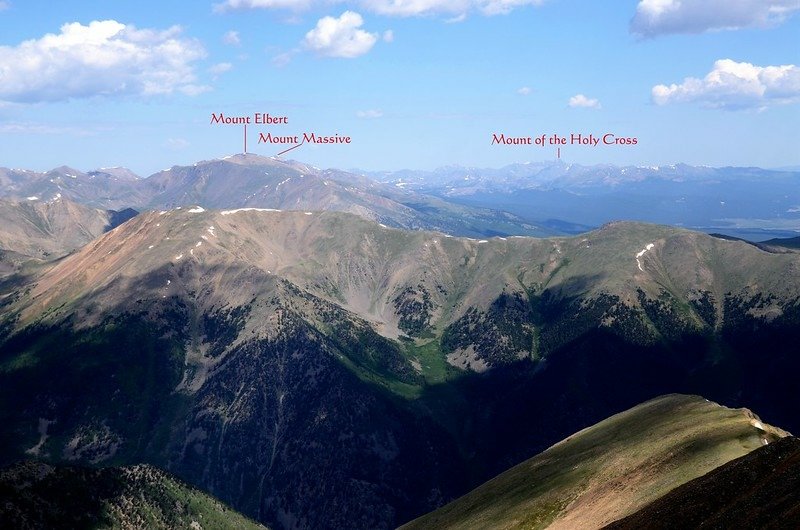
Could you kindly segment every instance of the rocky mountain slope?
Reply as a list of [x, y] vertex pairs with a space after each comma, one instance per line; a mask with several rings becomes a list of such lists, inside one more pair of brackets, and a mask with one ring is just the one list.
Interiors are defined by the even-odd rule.
[[147, 200], [141, 191], [140, 178], [125, 168], [106, 168], [86, 173], [67, 166], [62, 166], [43, 173], [20, 169], [0, 168], [0, 197], [18, 200], [25, 200], [29, 197], [35, 197], [39, 200], [50, 201], [60, 198], [65, 198], [81, 204], [102, 209], [121, 210], [143, 204]]
[[162, 530], [185, 528], [194, 530], [209, 529], [264, 529], [265, 527], [242, 516], [213, 498], [185, 484], [164, 472], [146, 465], [96, 470], [76, 467], [54, 467], [43, 463], [25, 462], [0, 471], [0, 527], [19, 530], [50, 528], [77, 528], [120, 529], [143, 528]]
[[120, 212], [87, 207], [61, 197], [51, 201], [43, 201], [33, 199], [19, 202], [0, 199], [0, 249], [43, 260], [61, 257], [91, 241], [102, 234], [134, 216], [137, 212], [130, 210]]
[[[727, 462], [786, 436], [786, 432], [764, 424], [747, 409], [728, 409], [696, 396], [671, 395], [658, 398], [616, 415], [570, 436], [538, 455], [518, 465], [440, 509], [403, 526], [404, 530], [463, 529], [479, 528], [510, 529], [519, 528], [594, 529], [633, 513], [683, 484], [710, 471]], [[649, 528], [650, 519], [640, 518], [638, 528]], [[679, 525], [664, 528], [690, 527]]]
[[669, 392], [699, 393], [727, 405], [748, 404], [772, 423], [797, 430], [795, 374], [800, 365], [794, 346], [800, 338], [800, 253], [770, 253], [743, 242], [727, 241], [680, 229], [619, 222], [576, 238], [458, 238], [435, 232], [394, 230], [343, 212], [208, 210], [194, 206], [144, 213], [0, 293], [0, 457], [5, 463], [32, 457], [105, 466], [148, 461], [209, 492], [249, 516], [278, 528], [391, 528], [430, 511], [580, 429], [652, 397]]

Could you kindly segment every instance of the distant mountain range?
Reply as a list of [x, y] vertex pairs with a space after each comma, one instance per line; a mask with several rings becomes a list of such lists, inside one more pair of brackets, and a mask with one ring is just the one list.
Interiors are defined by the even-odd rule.
[[746, 242], [725, 240], [682, 229], [628, 222], [612, 223], [580, 236], [542, 239], [522, 237], [458, 238], [441, 232], [397, 230], [346, 212], [284, 211], [253, 207], [217, 209], [189, 206], [148, 211], [107, 232], [66, 257], [34, 266], [0, 283], [0, 465], [37, 457], [55, 463], [115, 466], [143, 462], [163, 468], [253, 518], [276, 528], [392, 528], [433, 510], [583, 428], [655, 396], [672, 392], [697, 393], [729, 406], [749, 405], [772, 424], [797, 431], [796, 345], [800, 339], [800, 253], [769, 252]]
[[0, 196], [19, 201], [49, 201], [65, 199], [96, 208], [117, 210], [131, 208], [139, 211], [197, 205], [209, 208], [253, 207], [307, 211], [344, 211], [396, 228], [440, 230], [454, 235], [477, 236], [506, 235], [552, 235], [558, 231], [541, 227], [507, 212], [461, 205], [438, 198], [381, 184], [363, 176], [335, 170], [322, 170], [301, 163], [251, 155], [236, 155], [222, 159], [199, 162], [191, 166], [175, 166], [145, 178], [140, 178], [123, 168], [108, 168], [86, 173], [67, 167], [61, 167], [45, 173], [0, 168]]
[[96, 208], [116, 210], [127, 208], [139, 210], [197, 205], [209, 208], [253, 207], [296, 210], [349, 212], [394, 228], [431, 229], [462, 236], [523, 235], [541, 236], [582, 233], [614, 220], [632, 220], [683, 227], [756, 241], [794, 237], [800, 232], [800, 172], [731, 167], [717, 168], [684, 165], [650, 166], [577, 165], [559, 161], [509, 165], [499, 169], [446, 167], [431, 171], [374, 172], [323, 170], [297, 162], [251, 155], [234, 155], [223, 159], [203, 161], [190, 166], [175, 166], [142, 179], [123, 168], [106, 168], [86, 173], [64, 166], [45, 173], [0, 168], [0, 197], [49, 201], [60, 196]]
[[371, 176], [382, 182], [455, 201], [467, 205], [504, 209], [524, 218], [573, 233], [577, 233], [612, 220], [623, 219], [666, 224], [741, 237], [758, 241], [771, 238], [796, 236], [800, 228], [800, 172], [741, 167], [714, 168], [681, 164], [664, 166], [620, 166], [607, 165], [585, 166], [558, 161], [512, 165], [497, 169], [468, 168], [455, 166], [429, 171], [373, 172]]

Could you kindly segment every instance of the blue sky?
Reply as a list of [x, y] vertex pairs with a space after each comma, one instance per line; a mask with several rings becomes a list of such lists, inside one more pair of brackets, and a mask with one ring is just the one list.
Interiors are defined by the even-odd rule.
[[562, 160], [578, 163], [748, 165], [771, 167], [800, 165], [800, 1], [787, 0], [641, 0], [606, 2], [563, 0], [215, 0], [188, 3], [169, 0], [47, 2], [35, 0], [0, 1], [0, 166], [45, 170], [65, 163], [83, 170], [123, 164], [144, 176], [164, 168], [242, 151], [242, 128], [209, 124], [211, 112], [247, 116], [259, 111], [289, 118], [289, 125], [249, 128], [249, 152], [273, 156], [283, 147], [257, 145], [258, 132], [286, 135], [350, 135], [352, 144], [339, 146], [301, 146], [290, 157], [323, 167], [376, 169], [427, 168], [451, 164], [487, 167], [556, 158], [555, 147], [491, 145], [492, 133], [520, 136], [587, 134], [637, 137], [637, 146], [561, 147]]

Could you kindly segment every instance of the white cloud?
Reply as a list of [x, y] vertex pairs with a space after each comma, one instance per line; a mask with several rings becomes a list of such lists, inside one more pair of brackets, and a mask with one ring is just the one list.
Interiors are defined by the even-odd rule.
[[12, 134], [16, 135], [23, 134], [48, 135], [61, 135], [84, 136], [94, 135], [97, 131], [84, 128], [57, 126], [49, 124], [45, 124], [29, 122], [6, 122], [0, 124], [0, 134]]
[[214, 65], [208, 69], [209, 73], [215, 75], [219, 75], [226, 72], [230, 71], [233, 67], [231, 63], [224, 62], [222, 63], [218, 63]]
[[354, 8], [358, 8], [382, 15], [407, 17], [412, 16], [439, 15], [445, 14], [455, 16], [449, 21], [460, 21], [464, 20], [468, 12], [475, 11], [488, 16], [507, 14], [517, 8], [541, 4], [546, 0], [227, 0], [215, 5], [214, 9], [218, 12], [241, 9], [280, 9], [296, 11], [302, 11], [315, 6], [324, 6], [332, 3], [343, 4]]
[[371, 110], [359, 111], [356, 114], [358, 118], [367, 119], [375, 119], [383, 117], [383, 111], [376, 109], [369, 109]]
[[305, 47], [323, 56], [345, 58], [353, 58], [366, 54], [378, 40], [378, 36], [360, 29], [363, 24], [363, 18], [357, 13], [350, 11], [346, 11], [338, 18], [327, 16], [318, 21], [316, 27], [307, 33], [303, 43]]
[[483, 13], [487, 15], [496, 15], [507, 14], [515, 9], [520, 7], [541, 5], [544, 0], [480, 0], [475, 2]]
[[768, 27], [780, 23], [796, 11], [800, 10], [800, 0], [641, 0], [637, 6], [636, 13], [631, 21], [630, 28], [631, 32], [643, 37], [652, 37], [664, 34], [685, 33], [699, 33], [718, 30], [732, 30], [753, 27]]
[[382, 38], [384, 42], [390, 43], [394, 41], [394, 32], [391, 30], [386, 30], [383, 34]]
[[368, 0], [361, 0], [360, 4], [366, 9], [385, 15], [398, 16], [414, 16], [444, 14], [455, 15], [459, 22], [469, 11], [477, 11], [485, 15], [496, 15], [507, 14], [516, 8], [532, 5], [539, 5], [545, 0]]
[[795, 65], [767, 66], [763, 67], [744, 62], [738, 62], [728, 59], [715, 61], [712, 71], [702, 79], [688, 77], [681, 84], [659, 85], [652, 88], [653, 101], [659, 105], [678, 102], [697, 102], [709, 107], [732, 110], [748, 108], [764, 108], [774, 104], [800, 102], [800, 69]]
[[526, 96], [530, 95], [532, 93], [532, 89], [527, 86], [525, 86], [518, 89], [517, 92], [519, 95]]
[[176, 26], [166, 30], [140, 29], [111, 20], [91, 22], [87, 27], [77, 22], [63, 25], [59, 34], [48, 34], [39, 39], [25, 41], [16, 46], [0, 46], [0, 100], [26, 102], [56, 101], [100, 95], [138, 95], [149, 96], [178, 92], [193, 95], [208, 89], [197, 85], [193, 62], [205, 57], [205, 51], [197, 40], [180, 37], [181, 28]]
[[223, 37], [223, 42], [228, 45], [239, 46], [241, 43], [240, 35], [238, 31], [231, 30], [225, 33]]
[[271, 60], [273, 65], [279, 68], [283, 67], [287, 65], [291, 62], [293, 58], [300, 50], [295, 49], [275, 55]]
[[569, 99], [568, 105], [573, 108], [589, 108], [600, 109], [601, 105], [598, 99], [593, 98], [589, 98], [583, 94], [577, 94]]
[[186, 148], [190, 146], [190, 142], [182, 138], [168, 138], [164, 144], [164, 146], [172, 150], [181, 150]]
[[445, 23], [450, 24], [454, 24], [463, 22], [467, 19], [467, 15], [466, 13], [462, 13], [459, 15], [445, 20]]
[[309, 8], [313, 0], [224, 0], [226, 1], [214, 5], [214, 12], [223, 12], [233, 10], [263, 8], [272, 8], [298, 10], [303, 10]]
[[0, 11], [3, 11], [10, 8], [11, 4], [9, 1], [1, 0], [0, 1]]

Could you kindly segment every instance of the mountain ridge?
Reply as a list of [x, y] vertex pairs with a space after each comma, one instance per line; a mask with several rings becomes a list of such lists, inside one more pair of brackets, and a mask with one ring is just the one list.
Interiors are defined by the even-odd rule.
[[158, 465], [264, 523], [283, 526], [388, 528], [426, 513], [581, 428], [657, 395], [677, 391], [700, 394], [728, 405], [748, 404], [770, 422], [795, 428], [793, 375], [800, 305], [800, 254], [770, 254], [744, 242], [721, 240], [683, 229], [627, 222], [610, 223], [585, 236], [542, 239], [521, 237], [457, 238], [435, 232], [392, 229], [348, 213], [242, 208], [210, 211], [196, 205], [141, 214], [17, 284], [0, 288], [0, 402], [12, 404], [0, 410], [2, 458], [17, 459], [34, 449], [55, 461], [117, 465], [142, 461]]
[[670, 395], [654, 399], [611, 417], [571, 435], [532, 458], [512, 468], [460, 498], [434, 512], [400, 527], [406, 530], [420, 529], [517, 528], [597, 528], [632, 513], [667, 494], [675, 488], [761, 446], [789, 435], [784, 431], [764, 424], [748, 409], [727, 409], [698, 396]]

